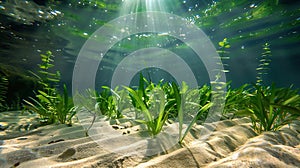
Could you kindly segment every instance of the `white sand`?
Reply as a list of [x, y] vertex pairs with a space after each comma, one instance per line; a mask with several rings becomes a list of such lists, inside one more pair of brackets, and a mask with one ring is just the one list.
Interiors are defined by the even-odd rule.
[[[71, 127], [56, 124], [40, 127], [33, 129], [37, 123], [36, 116], [27, 114], [21, 115], [17, 112], [5, 112], [0, 114], [0, 167], [69, 167], [175, 167], [261, 167], [296, 167], [300, 165], [300, 121], [296, 121], [289, 126], [286, 126], [276, 132], [266, 132], [258, 136], [253, 130], [249, 119], [245, 118], [239, 119], [220, 121], [216, 123], [209, 124], [209, 126], [215, 126], [216, 130], [206, 140], [201, 140], [200, 134], [200, 130], [203, 130], [203, 126], [195, 126], [185, 140], [186, 147], [181, 147], [178, 145], [171, 149], [165, 154], [148, 157], [131, 152], [126, 155], [114, 153], [102, 146], [102, 147], [91, 138], [86, 136], [83, 127], [77, 122]], [[132, 146], [137, 146], [142, 143], [142, 140], [130, 145], [122, 146], [123, 142], [118, 139], [110, 139], [114, 143], [120, 143], [115, 151], [132, 151]]]

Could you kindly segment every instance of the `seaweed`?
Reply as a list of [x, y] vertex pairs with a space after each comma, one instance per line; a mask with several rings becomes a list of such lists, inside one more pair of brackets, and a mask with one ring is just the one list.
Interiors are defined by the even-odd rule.
[[[292, 89], [292, 85], [288, 88], [277, 88], [274, 83], [270, 86], [264, 86], [263, 83], [264, 82], [263, 77], [264, 75], [268, 74], [269, 67], [271, 62], [271, 51], [268, 43], [263, 44], [263, 52], [259, 62], [258, 68], [256, 69], [257, 73], [256, 82], [253, 86], [253, 91], [247, 90], [240, 88], [238, 96], [239, 98], [230, 101], [234, 104], [240, 104], [240, 110], [236, 110], [235, 114], [242, 116], [247, 116], [251, 118], [253, 128], [259, 133], [266, 131], [275, 131], [287, 124], [296, 119], [300, 116], [300, 96], [297, 90]], [[237, 96], [232, 96], [228, 97], [231, 99]], [[239, 101], [242, 97], [243, 102]], [[246, 85], [243, 86], [246, 87]]]
[[57, 121], [63, 124], [67, 123], [67, 124], [71, 125], [72, 121], [72, 117], [76, 114], [77, 107], [73, 103], [72, 98], [69, 97], [67, 91], [67, 86], [63, 84], [63, 93], [60, 93], [57, 88], [60, 81], [60, 72], [58, 71], [55, 73], [50, 72], [51, 68], [54, 67], [54, 61], [53, 57], [54, 57], [50, 51], [47, 51], [46, 54], [41, 54], [41, 59], [42, 63], [38, 65], [40, 69], [37, 74], [32, 72], [32, 73], [38, 80], [38, 81], [42, 86], [42, 88], [38, 90], [35, 94], [35, 98], [31, 97], [30, 96], [29, 100], [24, 100], [24, 109], [39, 114], [42, 123], [47, 124], [51, 124]]
[[8, 109], [8, 106], [6, 101], [8, 86], [8, 80], [6, 76], [2, 75], [0, 75], [0, 111], [4, 111]]

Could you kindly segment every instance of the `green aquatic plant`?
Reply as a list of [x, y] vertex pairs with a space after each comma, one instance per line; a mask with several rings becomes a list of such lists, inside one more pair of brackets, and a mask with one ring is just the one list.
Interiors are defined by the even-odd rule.
[[[168, 118], [170, 110], [174, 107], [174, 102], [172, 99], [168, 99], [164, 90], [169, 85], [165, 85], [162, 88], [162, 83], [156, 84], [148, 81], [144, 78], [142, 74], [140, 74], [139, 85], [137, 91], [129, 87], [124, 87], [129, 93], [131, 100], [133, 106], [138, 110], [136, 113], [136, 121], [146, 125], [149, 133], [151, 136], [155, 136], [160, 133]], [[140, 112], [143, 116], [139, 115]]]
[[229, 69], [226, 69], [230, 66], [229, 65], [225, 63], [225, 61], [230, 59], [229, 55], [228, 57], [229, 51], [226, 51], [231, 47], [229, 42], [228, 42], [227, 38], [224, 38], [222, 42], [221, 40], [218, 44], [219, 46], [219, 50], [217, 51], [219, 55], [222, 62], [221, 66], [222, 65], [224, 69], [223, 71], [222, 69], [222, 72], [227, 73], [229, 72]]
[[[213, 103], [210, 102], [211, 94], [211, 89], [205, 85], [202, 88], [198, 89], [189, 89], [187, 84], [184, 82], [182, 82], [182, 87], [180, 91], [176, 85], [173, 86], [176, 99], [176, 104], [178, 113], [179, 131], [179, 144], [182, 144], [183, 141], [186, 136], [194, 124], [200, 119], [204, 120], [206, 117], [208, 113], [208, 111], [213, 104]], [[191, 116], [191, 120], [188, 124], [187, 122], [187, 127], [184, 133], [182, 133], [183, 128], [184, 116]]]
[[[152, 98], [150, 102], [152, 107], [151, 110], [147, 108], [146, 104], [138, 93], [139, 92], [128, 87], [124, 87], [130, 94], [135, 103], [140, 109], [145, 118], [141, 119], [136, 119], [137, 122], [141, 123], [146, 125], [149, 133], [153, 136], [154, 136], [161, 132], [163, 126], [168, 118], [168, 109], [165, 109], [166, 106], [168, 102], [166, 100], [164, 92], [158, 87], [154, 88], [152, 91]], [[152, 110], [159, 110], [154, 112]], [[158, 113], [158, 115], [155, 114]]]
[[286, 88], [276, 88], [274, 84], [271, 86], [266, 87], [264, 86], [255, 85], [256, 90], [249, 96], [250, 100], [248, 101], [249, 105], [246, 109], [238, 111], [237, 114], [242, 115], [250, 116], [252, 123], [253, 128], [259, 133], [266, 131], [274, 131], [278, 129], [296, 119], [300, 116], [300, 95], [298, 94], [298, 90], [293, 90], [292, 87]]
[[227, 86], [228, 87], [226, 95], [226, 100], [223, 115], [225, 118], [229, 118], [231, 119], [235, 117], [237, 111], [245, 109], [248, 107], [248, 103], [250, 98], [250, 90], [251, 88], [249, 84], [245, 84], [237, 88], [231, 88], [230, 83], [228, 83]]
[[60, 73], [61, 72], [57, 71], [54, 73], [50, 71], [54, 66], [53, 61], [54, 63], [54, 56], [51, 51], [47, 51], [45, 54], [41, 54], [41, 64], [38, 64], [38, 65], [40, 69], [37, 74], [33, 72], [30, 72], [38, 79], [38, 83], [42, 85], [42, 91], [46, 92], [49, 95], [55, 95], [57, 88], [58, 84], [60, 81]]
[[53, 57], [54, 57], [50, 51], [47, 51], [46, 54], [41, 54], [41, 59], [42, 63], [38, 65], [40, 69], [37, 74], [32, 72], [32, 73], [38, 80], [42, 88], [38, 90], [35, 94], [36, 98], [29, 97], [30, 100], [24, 100], [25, 104], [24, 103], [25, 110], [30, 110], [28, 111], [34, 112], [40, 115], [41, 121], [46, 124], [50, 124], [57, 121], [63, 124], [67, 123], [71, 124], [72, 117], [75, 115], [77, 109], [74, 105], [72, 99], [68, 96], [67, 89], [66, 85], [63, 85], [63, 93], [60, 93], [57, 88], [60, 81], [60, 75], [59, 70], [55, 73], [50, 72], [50, 68], [54, 67], [53, 61], [54, 63]]
[[40, 71], [39, 69], [38, 73], [31, 72], [38, 80], [38, 82], [41, 86], [42, 89], [38, 90], [35, 94], [36, 98], [29, 97], [32, 102], [25, 100], [24, 99], [25, 105], [25, 109], [35, 112], [39, 114], [42, 120], [42, 122], [44, 122], [48, 124], [55, 122], [55, 115], [51, 109], [55, 109], [55, 107], [51, 107], [57, 100], [58, 102], [57, 90], [55, 85], [60, 81], [60, 74], [58, 71], [55, 73], [50, 72], [51, 68], [54, 67], [54, 57], [50, 51], [48, 51], [44, 54], [41, 54], [41, 64], [38, 64]]
[[206, 112], [212, 107], [213, 103], [209, 102], [203, 106], [200, 106], [200, 108], [197, 112], [197, 114], [188, 125], [184, 133], [184, 134], [179, 136], [180, 138], [179, 143], [181, 144], [188, 133], [192, 127], [200, 117], [204, 115], [205, 113]]
[[[108, 118], [115, 119], [121, 118], [123, 117], [120, 109], [121, 107], [119, 101], [121, 101], [121, 97], [118, 93], [118, 87], [117, 87], [113, 90], [106, 86], [102, 86], [103, 91], [99, 94], [96, 90], [95, 92], [96, 108], [97, 109], [102, 113], [100, 114], [107, 116]], [[124, 94], [122, 94], [124, 92], [121, 92], [121, 93], [122, 97]]]
[[[189, 131], [199, 118], [203, 118], [203, 114], [207, 114], [208, 109], [213, 105], [210, 103], [211, 89], [207, 85], [203, 86], [203, 89], [189, 89], [188, 85], [183, 81], [180, 88], [176, 83], [163, 83], [162, 80], [156, 84], [148, 80], [140, 73], [139, 85], [136, 88], [123, 86], [124, 90], [119, 90], [117, 86], [114, 90], [106, 86], [102, 86], [102, 90], [100, 93], [96, 91], [89, 93], [96, 102], [95, 109], [101, 112], [97, 115], [103, 115], [111, 119], [116, 119], [124, 117], [126, 118], [126, 114], [121, 114], [127, 109], [134, 109], [135, 116], [133, 122], [139, 123], [145, 125], [150, 136], [154, 137], [162, 132], [164, 126], [167, 126], [167, 121], [172, 122], [178, 122], [179, 130], [179, 137], [178, 142], [181, 143]], [[186, 118], [192, 119], [192, 123], [184, 123]], [[183, 133], [183, 124], [187, 124], [187, 128]], [[93, 110], [87, 110], [90, 112]], [[94, 116], [95, 119], [96, 112]]]
[[26, 102], [25, 109], [35, 113], [39, 114], [41, 118], [41, 122], [48, 124], [55, 123], [53, 122], [57, 121], [63, 124], [67, 123], [67, 124], [71, 125], [72, 123], [72, 118], [76, 113], [77, 108], [73, 103], [72, 98], [68, 97], [67, 88], [65, 84], [64, 86], [63, 93], [50, 96], [45, 92], [39, 90], [37, 96], [36, 94], [36, 99], [30, 97], [30, 101], [26, 100], [24, 100], [25, 104]]
[[266, 73], [268, 72], [271, 61], [271, 58], [270, 58], [272, 54], [271, 55], [270, 45], [267, 43], [266, 42], [263, 46], [263, 52], [259, 61], [260, 62], [257, 68], [256, 69], [257, 73], [256, 80], [257, 78], [256, 85], [262, 85], [263, 83], [263, 76], [268, 74]]
[[[229, 69], [226, 69], [229, 67], [227, 63], [226, 65], [226, 60], [229, 60], [230, 58], [228, 55], [229, 51], [226, 51], [231, 47], [226, 37], [223, 40], [218, 43], [219, 47], [219, 50], [217, 50], [218, 53], [220, 58], [216, 58], [217, 65], [218, 65], [220, 69], [216, 69], [214, 70], [218, 73], [217, 74], [214, 81], [211, 81], [211, 87], [212, 99], [214, 99], [214, 102], [218, 102], [214, 104], [215, 107], [219, 109], [223, 109], [224, 104], [225, 100], [224, 99], [226, 95], [226, 90], [227, 84], [224, 82], [220, 81], [221, 77], [226, 78], [226, 76], [221, 76], [229, 72]], [[222, 115], [224, 118], [224, 111], [222, 111]]]
[[[137, 113], [141, 113], [144, 117], [140, 117], [137, 115], [136, 121], [145, 125], [146, 125], [148, 131], [151, 136], [155, 136], [160, 133], [168, 120], [178, 121], [179, 131], [179, 138], [178, 142], [182, 144], [182, 142], [189, 131], [199, 118], [203, 117], [203, 114], [208, 111], [212, 104], [210, 101], [210, 87], [204, 86], [202, 90], [202, 94], [199, 98], [199, 89], [189, 89], [187, 84], [184, 82], [182, 82], [181, 88], [175, 83], [164, 83], [161, 81], [157, 84], [147, 81], [140, 73], [140, 83], [137, 91], [129, 87], [123, 87], [129, 92], [133, 105], [138, 109]], [[183, 125], [186, 117], [190, 117], [192, 121], [189, 123], [187, 123], [187, 127], [183, 133]], [[201, 102], [203, 104], [198, 104]]]
[[175, 96], [175, 99], [176, 107], [178, 115], [177, 118], [178, 116], [179, 130], [179, 135], [180, 139], [182, 137], [183, 121], [183, 116], [184, 114], [183, 109], [183, 105], [184, 105], [182, 101], [183, 97], [181, 96], [185, 95], [185, 94], [187, 90], [188, 89], [186, 84], [183, 81], [181, 93], [178, 87], [175, 83], [172, 83], [172, 89]]
[[140, 123], [146, 125], [148, 131], [151, 136], [155, 136], [160, 133], [165, 125], [167, 120], [172, 119], [178, 118], [180, 134], [182, 133], [183, 116], [181, 96], [183, 92], [187, 92], [185, 90], [187, 85], [184, 82], [182, 87], [181, 92], [177, 84], [173, 83], [172, 84], [164, 83], [161, 81], [157, 84], [150, 82], [140, 73], [139, 87], [135, 90], [129, 87], [124, 87], [128, 92], [131, 99], [131, 104], [135, 107], [136, 111], [136, 117], [135, 121]]
[[235, 114], [241, 116], [249, 116], [251, 119], [253, 128], [259, 133], [266, 131], [274, 131], [289, 123], [293, 120], [297, 119], [300, 115], [300, 95], [298, 94], [298, 90], [293, 90], [292, 87], [286, 88], [277, 88], [274, 83], [270, 86], [263, 86], [263, 77], [269, 69], [270, 64], [271, 60], [271, 51], [267, 42], [263, 46], [263, 51], [258, 68], [256, 69], [257, 73], [257, 79], [256, 84], [253, 84], [253, 90], [255, 91], [250, 92], [250, 89], [245, 89], [247, 85], [242, 86], [241, 88], [237, 89], [238, 93], [229, 94], [228, 98], [227, 98], [230, 103], [228, 105], [229, 109], [236, 111]]
[[[212, 94], [211, 86], [206, 84], [205, 84], [199, 88], [199, 103], [200, 107], [202, 107], [211, 102], [211, 98]], [[204, 122], [208, 114], [208, 110], [202, 113], [202, 115], [198, 115], [198, 123], [200, 123]]]
[[69, 125], [72, 123], [72, 119], [76, 113], [77, 109], [77, 107], [73, 105], [73, 100], [72, 98], [68, 96], [67, 88], [66, 85], [63, 85], [63, 93], [57, 95], [58, 101], [53, 104], [55, 108], [54, 107], [55, 112], [54, 113], [57, 118], [57, 120], [61, 123], [68, 123]]
[[1, 74], [0, 79], [0, 111], [4, 111], [8, 109], [6, 101], [6, 96], [8, 88], [8, 81], [7, 77], [3, 75], [3, 77]]
[[[168, 105], [170, 106], [169, 108], [170, 110], [168, 116], [168, 118], [178, 118], [176, 117], [181, 116], [181, 101], [180, 92], [179, 88], [177, 84], [173, 82], [174, 83], [166, 83], [162, 85], [161, 86], [161, 87], [165, 93], [166, 94], [166, 98], [170, 101]], [[184, 89], [185, 83], [182, 84], [184, 85], [183, 87]], [[172, 105], [172, 109], [171, 107]]]
[[[145, 93], [150, 91], [154, 88], [154, 84], [153, 83], [149, 83], [145, 77], [140, 73], [139, 84], [137, 91], [137, 95], [142, 101], [145, 107], [148, 108], [149, 106], [149, 96]], [[132, 100], [132, 104], [134, 107], [139, 109], [142, 110], [141, 104], [137, 102], [137, 99], [130, 94], [131, 100]], [[125, 89], [127, 89], [126, 87]]]

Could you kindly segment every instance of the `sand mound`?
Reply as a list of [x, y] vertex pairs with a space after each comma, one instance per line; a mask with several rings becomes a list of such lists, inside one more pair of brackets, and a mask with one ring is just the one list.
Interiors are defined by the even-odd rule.
[[[300, 134], [299, 136], [300, 128], [300, 121], [296, 121], [289, 126], [285, 126], [285, 127], [276, 132], [267, 132], [260, 135], [256, 135], [251, 128], [249, 124], [241, 124], [228, 127], [223, 127], [223, 129], [216, 130], [208, 140], [204, 142], [195, 140], [188, 148], [184, 148], [163, 156], [155, 158], [145, 163], [141, 163], [138, 167], [180, 167], [183, 165], [187, 167], [218, 167], [222, 168], [227, 167], [234, 167], [238, 168], [243, 167], [279, 167], [277, 168], [299, 167], [300, 163]], [[218, 124], [226, 122], [243, 121], [239, 119], [238, 120], [217, 122]]]
[[[185, 147], [176, 146], [164, 154], [148, 157], [132, 153], [127, 155], [114, 153], [102, 147], [91, 138], [87, 136], [85, 131], [79, 123], [75, 123], [71, 128], [65, 125], [51, 125], [35, 128], [35, 126], [22, 128], [31, 123], [36, 123], [35, 116], [23, 116], [12, 114], [17, 112], [0, 113], [1, 120], [0, 145], [0, 167], [87, 167], [297, 167], [300, 163], [300, 121], [296, 121], [291, 124], [275, 132], [266, 132], [258, 136], [253, 130], [249, 119], [245, 118], [221, 121], [209, 124], [205, 127], [198, 125], [192, 129], [186, 139]], [[208, 127], [216, 127], [215, 131], [204, 141], [199, 132]], [[130, 146], [123, 146], [123, 150], [130, 149]], [[111, 141], [116, 143], [118, 138]], [[18, 127], [23, 129], [16, 129]]]

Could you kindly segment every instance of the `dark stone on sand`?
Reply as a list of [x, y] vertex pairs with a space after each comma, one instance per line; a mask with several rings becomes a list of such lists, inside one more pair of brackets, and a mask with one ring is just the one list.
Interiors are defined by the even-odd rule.
[[70, 148], [68, 149], [62, 153], [62, 154], [58, 156], [59, 159], [63, 159], [64, 160], [69, 158], [75, 154], [76, 152], [77, 151], [73, 148]]

